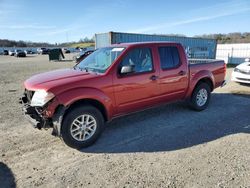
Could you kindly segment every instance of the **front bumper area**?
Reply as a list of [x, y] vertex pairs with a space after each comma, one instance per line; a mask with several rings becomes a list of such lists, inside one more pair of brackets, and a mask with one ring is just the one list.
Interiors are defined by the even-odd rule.
[[50, 102], [44, 107], [34, 107], [30, 105], [30, 102], [32, 98], [32, 92], [25, 90], [24, 94], [22, 96], [19, 100], [19, 103], [22, 104], [22, 110], [25, 117], [33, 126], [35, 128], [40, 129], [44, 129], [53, 128], [52, 135], [56, 136], [60, 136], [61, 134], [61, 126], [64, 114], [66, 109], [63, 105], [59, 105], [57, 100], [54, 100]]
[[48, 119], [43, 117], [42, 115], [43, 109], [42, 107], [34, 107], [30, 106], [29, 101], [29, 100], [25, 94], [19, 99], [19, 103], [22, 104], [22, 110], [25, 117], [33, 126], [35, 128], [41, 129], [44, 128], [49, 128], [53, 127], [52, 121], [48, 118]]
[[241, 83], [245, 83], [250, 84], [250, 75], [237, 72], [233, 72], [231, 78], [232, 81]]

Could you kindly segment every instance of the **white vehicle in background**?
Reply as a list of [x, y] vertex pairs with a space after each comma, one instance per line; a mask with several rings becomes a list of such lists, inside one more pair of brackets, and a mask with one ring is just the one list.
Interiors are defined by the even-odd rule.
[[241, 64], [236, 67], [235, 68], [232, 74], [231, 80], [237, 82], [241, 83], [245, 83], [250, 84], [250, 59], [248, 58], [244, 60], [246, 61], [245, 62]]
[[14, 56], [15, 55], [15, 51], [13, 50], [9, 50], [9, 54], [10, 56]]

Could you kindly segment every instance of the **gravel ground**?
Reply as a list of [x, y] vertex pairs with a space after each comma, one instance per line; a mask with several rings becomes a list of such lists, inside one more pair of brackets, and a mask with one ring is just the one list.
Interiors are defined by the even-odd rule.
[[[75, 150], [68, 147], [59, 139], [50, 135], [51, 131], [40, 131], [35, 129], [23, 118], [18, 100], [23, 91], [22, 82], [33, 74], [59, 68], [71, 67], [74, 63], [66, 60], [62, 62], [49, 62], [47, 56], [39, 56], [30, 56], [26, 58], [19, 58], [4, 56], [0, 57], [0, 152], [0, 187], [123, 187], [250, 187], [250, 102], [250, 86], [229, 82], [227, 86], [218, 89], [214, 92], [208, 109], [202, 112], [191, 111], [181, 102], [163, 106], [117, 119], [107, 125], [106, 129], [101, 137], [93, 146], [81, 151]], [[233, 69], [228, 69], [228, 79]], [[73, 55], [67, 55], [66, 59], [71, 59]]]

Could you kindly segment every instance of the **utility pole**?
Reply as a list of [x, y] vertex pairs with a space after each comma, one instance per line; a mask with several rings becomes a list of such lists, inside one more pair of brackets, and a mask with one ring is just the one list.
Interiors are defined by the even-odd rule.
[[66, 32], [66, 39], [67, 43], [69, 43], [68, 32]]

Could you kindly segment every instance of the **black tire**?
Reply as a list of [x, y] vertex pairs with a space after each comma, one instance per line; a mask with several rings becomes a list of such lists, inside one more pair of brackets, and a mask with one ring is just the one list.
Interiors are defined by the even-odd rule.
[[[201, 83], [197, 85], [194, 90], [192, 94], [191, 98], [189, 102], [189, 107], [193, 110], [197, 111], [201, 111], [207, 108], [208, 105], [210, 100], [211, 94], [211, 89], [207, 83]], [[207, 93], [207, 98], [205, 103], [201, 105], [199, 105], [197, 99], [197, 95], [200, 93], [198, 92], [202, 90], [205, 89]]]
[[[84, 106], [82, 107], [76, 107], [70, 110], [71, 111], [67, 113], [63, 120], [61, 130], [61, 135], [64, 142], [69, 146], [73, 148], [79, 149], [87, 147], [91, 145], [98, 139], [102, 132], [104, 127], [104, 119], [102, 113], [96, 108], [92, 106]], [[72, 124], [79, 116], [83, 115], [85, 115], [83, 114], [92, 116], [95, 119], [96, 123], [96, 128], [92, 136], [86, 140], [82, 141], [79, 141], [72, 136], [71, 132]]]

